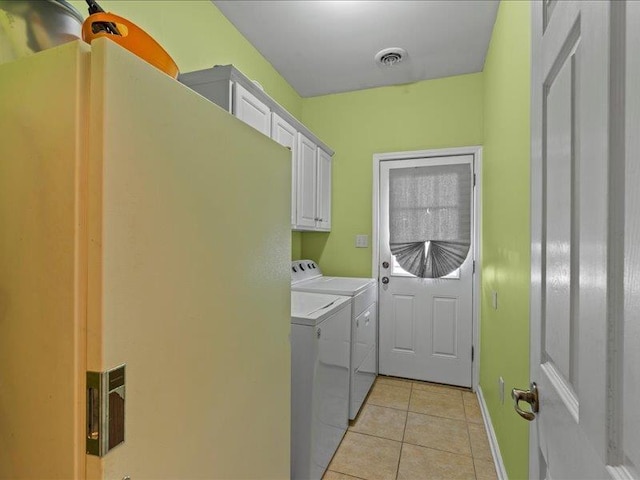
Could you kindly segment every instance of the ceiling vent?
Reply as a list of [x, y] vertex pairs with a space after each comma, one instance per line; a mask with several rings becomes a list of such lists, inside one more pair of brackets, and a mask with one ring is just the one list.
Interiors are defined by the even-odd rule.
[[390, 67], [395, 65], [401, 62], [407, 56], [407, 52], [403, 49], [398, 47], [393, 47], [391, 48], [383, 49], [376, 54], [375, 57], [376, 62], [381, 65], [386, 67]]

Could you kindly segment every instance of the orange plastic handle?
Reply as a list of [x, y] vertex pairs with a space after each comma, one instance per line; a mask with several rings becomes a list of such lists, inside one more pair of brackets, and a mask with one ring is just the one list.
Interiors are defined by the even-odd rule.
[[[104, 31], [100, 31], [95, 33], [93, 31], [93, 25], [97, 23], [102, 23], [107, 22], [116, 24], [116, 25], [121, 33], [123, 38], [129, 36], [129, 28], [133, 27], [135, 29], [142, 30], [135, 26], [134, 24], [123, 18], [113, 14], [104, 12], [101, 12], [90, 15], [84, 22], [82, 28], [82, 37], [85, 42], [90, 43], [96, 38], [112, 35]], [[121, 26], [125, 26], [125, 28], [120, 28]]]
[[[169, 55], [149, 34], [133, 23], [112, 13], [101, 12], [90, 15], [84, 22], [82, 28], [82, 37], [85, 42], [90, 43], [96, 38], [107, 37], [169, 75], [175, 79], [179, 72], [177, 65]], [[116, 25], [121, 35], [112, 34], [105, 31], [93, 32], [93, 25], [97, 23], [104, 23], [105, 21]]]

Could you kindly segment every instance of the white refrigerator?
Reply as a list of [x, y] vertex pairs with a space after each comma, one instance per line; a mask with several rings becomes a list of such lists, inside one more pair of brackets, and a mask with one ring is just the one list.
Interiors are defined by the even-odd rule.
[[0, 66], [0, 478], [91, 478], [106, 479], [285, 478], [289, 476], [290, 420], [290, 152], [107, 39], [99, 39], [90, 46], [78, 41]]

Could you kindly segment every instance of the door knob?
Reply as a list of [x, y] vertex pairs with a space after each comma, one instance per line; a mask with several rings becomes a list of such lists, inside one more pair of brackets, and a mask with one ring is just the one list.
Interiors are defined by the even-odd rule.
[[382, 283], [386, 285], [387, 284], [389, 283], [389, 278], [387, 277], [382, 277], [382, 280], [381, 278]]
[[[535, 415], [539, 410], [538, 390], [535, 382], [532, 382], [530, 386], [530, 390], [522, 390], [514, 388], [513, 387], [511, 395], [515, 402], [514, 407], [515, 411], [523, 418], [529, 421], [533, 421], [535, 419]], [[528, 402], [531, 406], [531, 411], [525, 411], [520, 408], [519, 403], [521, 401]]]

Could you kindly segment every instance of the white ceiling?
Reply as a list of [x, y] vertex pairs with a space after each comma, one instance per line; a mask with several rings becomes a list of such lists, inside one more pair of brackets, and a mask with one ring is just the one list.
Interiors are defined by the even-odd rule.
[[[482, 71], [498, 7], [498, 0], [412, 0], [408, 1], [286, 0], [213, 0], [217, 7], [260, 52], [292, 86], [301, 96], [307, 97], [387, 85], [392, 85]], [[378, 51], [390, 47], [402, 47], [409, 53], [405, 60], [391, 67], [384, 67], [377, 64], [373, 58]]]

